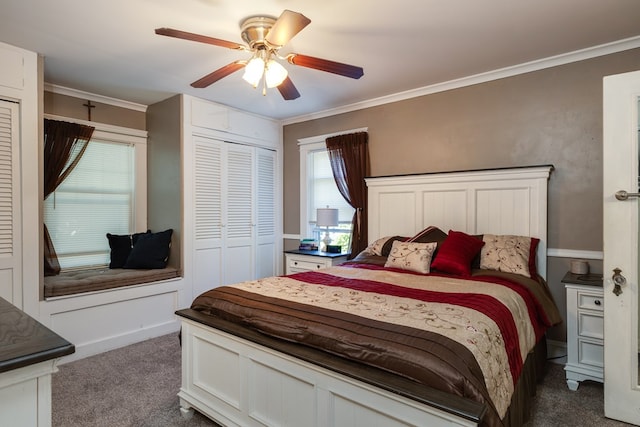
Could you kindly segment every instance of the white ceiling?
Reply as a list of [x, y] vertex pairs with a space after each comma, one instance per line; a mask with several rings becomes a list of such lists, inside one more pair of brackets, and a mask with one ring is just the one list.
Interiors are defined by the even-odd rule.
[[[388, 1], [338, 0], [0, 0], [0, 41], [44, 55], [45, 82], [52, 84], [146, 105], [165, 99], [177, 93], [185, 93], [274, 118], [289, 119], [434, 85], [563, 54], [612, 43], [640, 47], [640, 0], [394, 0]], [[313, 21], [282, 49], [281, 53], [295, 52], [364, 67], [364, 76], [358, 80], [285, 64], [302, 97], [292, 101], [284, 101], [276, 89], [270, 89], [265, 96], [242, 80], [241, 70], [204, 89], [194, 89], [189, 84], [225, 64], [249, 57], [247, 53], [205, 44], [155, 35], [154, 28], [169, 27], [241, 43], [239, 24], [246, 16], [262, 14], [278, 16], [285, 8], [302, 13]]]

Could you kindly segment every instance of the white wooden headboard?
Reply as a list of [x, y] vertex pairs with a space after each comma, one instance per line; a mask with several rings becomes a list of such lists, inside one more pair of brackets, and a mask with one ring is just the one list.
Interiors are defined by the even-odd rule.
[[367, 178], [368, 194], [368, 237], [370, 242], [380, 237], [391, 235], [411, 236], [430, 225], [434, 225], [447, 232], [451, 229], [472, 234], [496, 234], [530, 236], [540, 239], [537, 256], [538, 273], [546, 279], [547, 249], [547, 184], [553, 165], [457, 172]]

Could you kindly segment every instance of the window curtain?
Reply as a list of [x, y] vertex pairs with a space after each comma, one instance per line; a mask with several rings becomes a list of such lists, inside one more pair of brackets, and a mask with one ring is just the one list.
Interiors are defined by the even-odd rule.
[[[86, 149], [93, 133], [94, 127], [68, 122], [45, 119], [44, 124], [44, 200], [48, 198], [73, 170], [80, 160]], [[44, 223], [44, 276], [52, 276], [60, 273], [60, 267], [55, 249], [47, 228]]]
[[357, 133], [334, 136], [326, 139], [326, 145], [333, 174], [337, 187], [344, 198], [355, 210], [352, 223], [351, 245], [349, 259], [353, 258], [368, 246], [367, 232], [368, 228], [367, 211], [367, 190], [365, 178], [369, 173], [368, 132], [359, 132]]

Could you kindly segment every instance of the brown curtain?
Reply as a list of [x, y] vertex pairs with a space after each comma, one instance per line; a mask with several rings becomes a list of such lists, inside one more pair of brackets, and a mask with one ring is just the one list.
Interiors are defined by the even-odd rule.
[[351, 259], [367, 247], [368, 243], [367, 232], [368, 228], [367, 211], [367, 187], [364, 179], [369, 173], [368, 132], [359, 132], [357, 133], [334, 136], [326, 139], [326, 145], [335, 181], [340, 192], [345, 199], [355, 210], [352, 222], [352, 230], [350, 254], [348, 258]]
[[[46, 200], [66, 178], [76, 166], [86, 149], [95, 127], [68, 122], [45, 119], [44, 124], [44, 199]], [[60, 267], [55, 249], [47, 228], [44, 223], [44, 276], [59, 275]]]

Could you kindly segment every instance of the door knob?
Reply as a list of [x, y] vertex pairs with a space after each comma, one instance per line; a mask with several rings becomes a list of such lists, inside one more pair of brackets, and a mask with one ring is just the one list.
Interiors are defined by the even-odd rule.
[[615, 193], [616, 200], [625, 201], [629, 199], [630, 197], [634, 197], [635, 198], [640, 197], [640, 193], [628, 193], [628, 192], [624, 190], [620, 190]]
[[612, 280], [614, 284], [614, 288], [612, 292], [617, 296], [619, 296], [622, 292], [621, 286], [622, 286], [626, 284], [626, 278], [620, 274], [621, 272], [620, 268], [615, 268], [613, 271], [614, 273], [612, 277]]

